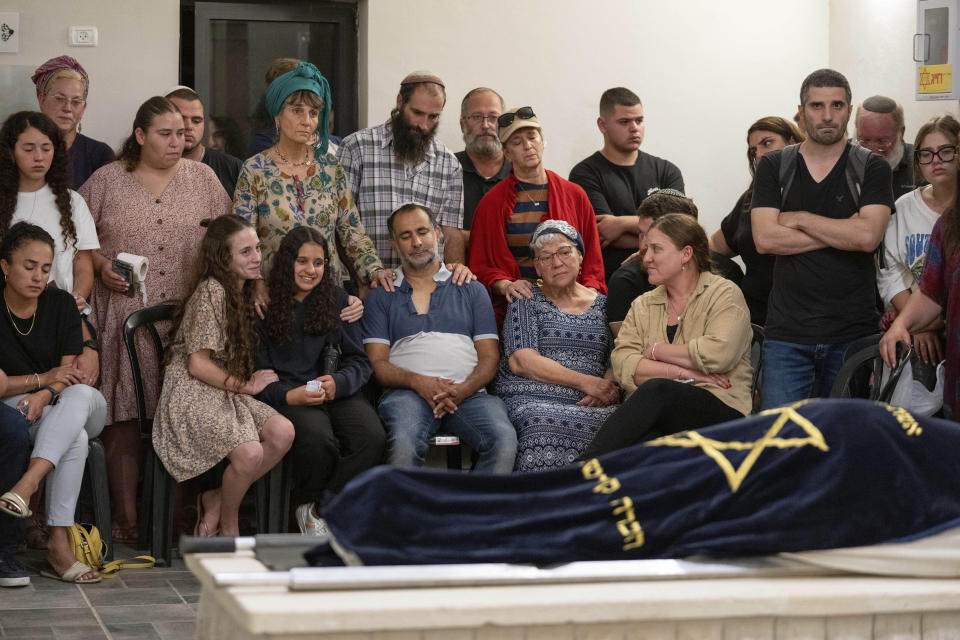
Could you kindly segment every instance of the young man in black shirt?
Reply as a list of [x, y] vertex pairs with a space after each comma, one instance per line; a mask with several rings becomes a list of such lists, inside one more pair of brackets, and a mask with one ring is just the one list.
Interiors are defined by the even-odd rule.
[[852, 150], [847, 138], [847, 126], [851, 113], [851, 92], [845, 76], [828, 68], [812, 72], [801, 85], [800, 100], [807, 137], [796, 152], [793, 179], [783, 194], [779, 166], [790, 148], [765, 154], [757, 168], [751, 211], [754, 240], [759, 252], [777, 255], [765, 329], [761, 404], [765, 410], [809, 397], [828, 396], [849, 342], [877, 331], [876, 283], [873, 253], [884, 235], [893, 205], [890, 166], [880, 157], [870, 153], [860, 183], [853, 194], [847, 169]]
[[627, 257], [635, 251], [638, 244], [638, 219], [635, 213], [642, 201], [655, 189], [673, 189], [684, 193], [684, 184], [680, 170], [668, 161], [640, 151], [645, 132], [643, 105], [637, 95], [628, 89], [617, 87], [604, 92], [601, 97], [597, 124], [604, 138], [603, 148], [577, 164], [571, 171], [569, 179], [583, 188], [588, 196], [596, 214], [607, 280]]
[[200, 162], [211, 167], [230, 198], [233, 198], [237, 181], [243, 162], [234, 156], [205, 147], [203, 140], [205, 125], [204, 107], [198, 94], [189, 88], [180, 86], [165, 96], [174, 103], [184, 117], [185, 131], [185, 143], [183, 151], [184, 158]]

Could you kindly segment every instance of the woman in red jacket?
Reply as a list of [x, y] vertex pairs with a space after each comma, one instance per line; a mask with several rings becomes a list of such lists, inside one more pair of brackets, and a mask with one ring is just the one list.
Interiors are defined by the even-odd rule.
[[605, 294], [606, 290], [602, 259], [594, 211], [583, 189], [543, 167], [544, 143], [540, 125], [531, 107], [523, 107], [507, 111], [498, 118], [498, 133], [505, 156], [513, 165], [511, 174], [491, 189], [478, 204], [471, 229], [469, 260], [469, 268], [490, 291], [499, 328], [503, 322], [507, 304], [511, 301], [532, 296], [531, 283], [538, 278], [528, 249], [531, 234], [542, 221], [553, 219], [568, 221], [582, 235], [585, 249], [579, 283]]

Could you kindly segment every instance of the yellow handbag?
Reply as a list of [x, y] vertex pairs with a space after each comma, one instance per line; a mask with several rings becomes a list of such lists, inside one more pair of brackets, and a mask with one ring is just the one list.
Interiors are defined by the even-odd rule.
[[107, 552], [107, 548], [101, 538], [100, 533], [95, 525], [75, 523], [67, 530], [68, 542], [76, 558], [99, 572], [105, 577], [113, 577], [119, 570], [127, 568], [150, 568], [154, 566], [156, 561], [152, 556], [140, 555], [134, 558], [125, 560], [116, 560], [104, 563]]

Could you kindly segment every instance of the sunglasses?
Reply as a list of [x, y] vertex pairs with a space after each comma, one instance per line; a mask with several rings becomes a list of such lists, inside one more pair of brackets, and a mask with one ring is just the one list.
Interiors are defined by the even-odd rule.
[[524, 120], [528, 120], [534, 118], [535, 114], [531, 106], [520, 107], [516, 112], [509, 113], [505, 113], [499, 116], [497, 120], [499, 129], [505, 128], [510, 126], [515, 120], [517, 118]]

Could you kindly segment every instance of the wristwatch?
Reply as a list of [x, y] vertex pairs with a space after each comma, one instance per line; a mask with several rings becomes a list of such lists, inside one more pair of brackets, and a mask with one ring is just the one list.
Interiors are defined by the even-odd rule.
[[90, 339], [83, 342], [82, 346], [85, 348], [89, 348], [99, 353], [100, 347], [98, 341], [94, 339]]
[[52, 395], [50, 402], [48, 404], [51, 406], [55, 405], [58, 401], [60, 396], [60, 392], [59, 392], [52, 387], [48, 385], [43, 385], [41, 388], [49, 391]]

